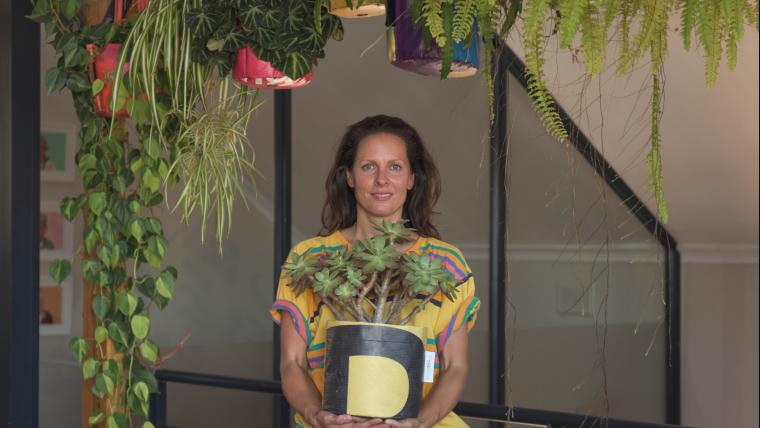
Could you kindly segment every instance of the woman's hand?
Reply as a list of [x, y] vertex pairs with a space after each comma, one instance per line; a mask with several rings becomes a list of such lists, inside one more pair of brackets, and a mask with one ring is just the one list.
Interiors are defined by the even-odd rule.
[[398, 420], [388, 419], [383, 422], [389, 427], [408, 428], [426, 428], [427, 426], [421, 420], [414, 418], [416, 419], [408, 419]]
[[309, 423], [311, 425], [315, 428], [369, 428], [383, 423], [383, 419], [369, 419], [347, 415], [336, 415], [324, 410], [316, 410], [304, 415]]

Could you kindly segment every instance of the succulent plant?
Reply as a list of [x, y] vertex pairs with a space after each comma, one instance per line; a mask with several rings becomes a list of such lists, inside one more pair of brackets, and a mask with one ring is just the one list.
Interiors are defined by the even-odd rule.
[[[282, 269], [291, 279], [290, 285], [298, 296], [309, 288], [322, 299], [339, 320], [345, 320], [347, 316], [359, 321], [404, 325], [411, 321], [439, 291], [447, 298], [453, 301], [456, 295], [455, 281], [446, 270], [442, 261], [429, 254], [401, 254], [395, 245], [410, 241], [414, 231], [404, 226], [405, 221], [391, 222], [386, 220], [375, 227], [379, 234], [366, 240], [356, 242], [351, 249], [342, 250], [320, 257], [310, 257], [305, 254], [294, 253]], [[401, 310], [417, 297], [422, 299], [407, 316], [401, 319]]]

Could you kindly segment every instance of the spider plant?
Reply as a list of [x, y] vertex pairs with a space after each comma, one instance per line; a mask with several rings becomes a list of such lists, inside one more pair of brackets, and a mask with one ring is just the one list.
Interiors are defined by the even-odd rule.
[[253, 175], [256, 171], [254, 165], [255, 153], [247, 140], [246, 131], [251, 113], [263, 103], [256, 101], [257, 92], [235, 83], [228, 77], [220, 82], [218, 98], [208, 109], [192, 112], [193, 117], [178, 138], [176, 157], [168, 172], [169, 176], [176, 175], [182, 190], [172, 210], [182, 207], [182, 219], [186, 224], [196, 209], [200, 211], [201, 241], [205, 239], [206, 225], [210, 216], [215, 214], [216, 236], [222, 253], [221, 242], [229, 235], [235, 198], [240, 195], [247, 208], [247, 199], [243, 185], [248, 178], [254, 185]]
[[[244, 89], [230, 82], [226, 73], [217, 73], [214, 62], [196, 58], [192, 55], [194, 31], [190, 24], [191, 11], [204, 5], [203, 0], [151, 0], [144, 11], [137, 17], [122, 47], [114, 92], [128, 94], [113, 103], [124, 102], [130, 115], [137, 122], [147, 122], [141, 141], [149, 152], [165, 151], [171, 154], [171, 164], [165, 177], [165, 190], [177, 182], [183, 187], [172, 211], [182, 206], [182, 221], [187, 223], [192, 214], [198, 210], [201, 221], [201, 241], [205, 240], [207, 223], [215, 214], [216, 235], [221, 253], [223, 239], [229, 235], [234, 202], [240, 195], [247, 206], [243, 185], [255, 172], [253, 152], [246, 135], [250, 115], [257, 108], [255, 91]], [[129, 62], [129, 72], [122, 76], [122, 66]], [[124, 85], [128, 90], [120, 89], [116, 85]]]
[[[338, 251], [323, 260], [303, 254], [294, 253], [282, 269], [292, 278], [290, 285], [298, 295], [308, 288], [318, 295], [338, 320], [345, 320], [348, 315], [356, 321], [404, 325], [411, 321], [439, 291], [453, 302], [457, 291], [454, 280], [445, 269], [441, 261], [426, 254], [402, 254], [395, 248], [397, 244], [410, 241], [413, 230], [404, 226], [405, 220], [396, 223], [385, 221], [375, 227], [380, 234], [363, 241], [356, 242], [351, 250]], [[402, 310], [419, 294], [426, 295], [424, 299], [402, 318]]]

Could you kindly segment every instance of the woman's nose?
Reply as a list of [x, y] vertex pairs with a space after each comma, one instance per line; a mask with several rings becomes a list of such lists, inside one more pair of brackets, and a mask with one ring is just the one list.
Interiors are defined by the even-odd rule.
[[381, 170], [376, 174], [376, 182], [378, 185], [382, 185], [387, 183], [387, 177], [385, 172]]

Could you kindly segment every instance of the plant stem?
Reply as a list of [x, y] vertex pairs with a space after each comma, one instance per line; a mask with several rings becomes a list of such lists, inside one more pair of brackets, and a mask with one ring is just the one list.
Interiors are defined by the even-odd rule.
[[338, 311], [335, 307], [329, 300], [325, 295], [323, 298], [322, 296], [322, 302], [332, 311], [337, 320], [343, 321], [346, 319], [345, 318], [342, 313], [343, 312]]
[[376, 323], [381, 323], [383, 316], [388, 293], [389, 289], [389, 286], [392, 274], [391, 270], [385, 270], [383, 273], [382, 285], [379, 293], [377, 306], [375, 310], [373, 322]]
[[413, 317], [423, 309], [427, 303], [429, 303], [432, 298], [437, 294], [438, 290], [435, 290], [429, 295], [418, 305], [414, 309], [407, 317], [400, 321], [398, 325], [406, 325], [410, 321], [411, 321]]
[[404, 292], [397, 294], [390, 309], [389, 314], [385, 321], [386, 324], [389, 324], [393, 322], [393, 320], [400, 316], [400, 314], [403, 309], [413, 297], [408, 294]]

